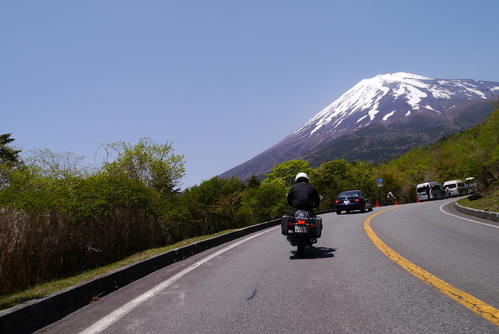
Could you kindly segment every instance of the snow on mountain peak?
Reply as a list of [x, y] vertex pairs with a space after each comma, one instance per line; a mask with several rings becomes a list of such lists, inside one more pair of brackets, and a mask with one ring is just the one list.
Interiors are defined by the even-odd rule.
[[310, 137], [315, 134], [340, 132], [349, 129], [364, 127], [375, 121], [386, 122], [392, 117], [400, 118], [409, 116], [413, 113], [425, 109], [442, 115], [447, 107], [445, 100], [473, 100], [490, 98], [491, 94], [499, 90], [499, 84], [474, 80], [448, 80], [436, 79], [404, 72], [397, 73], [383, 74], [361, 81], [320, 112], [302, 127], [290, 135], [296, 138]]
[[423, 80], [432, 80], [432, 78], [427, 77], [419, 75], [403, 72], [395, 72], [397, 73], [383, 74], [379, 75], [374, 78], [379, 78], [386, 81], [402, 81], [410, 79]]

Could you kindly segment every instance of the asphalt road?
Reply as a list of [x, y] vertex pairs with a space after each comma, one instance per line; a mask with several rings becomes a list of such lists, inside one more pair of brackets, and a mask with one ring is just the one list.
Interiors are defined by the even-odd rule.
[[[315, 248], [307, 248], [304, 258], [295, 257], [295, 250], [280, 233], [280, 227], [268, 229], [199, 254], [154, 273], [121, 289], [43, 329], [38, 333], [344, 333], [499, 333], [499, 325], [465, 306], [433, 286], [432, 275], [478, 299], [486, 306], [499, 310], [499, 229], [497, 224], [463, 215], [451, 209], [452, 199], [387, 208], [375, 208], [372, 213], [332, 214], [323, 215], [324, 231]], [[424, 281], [387, 256], [369, 236], [368, 229], [394, 252], [423, 271], [429, 279]]]

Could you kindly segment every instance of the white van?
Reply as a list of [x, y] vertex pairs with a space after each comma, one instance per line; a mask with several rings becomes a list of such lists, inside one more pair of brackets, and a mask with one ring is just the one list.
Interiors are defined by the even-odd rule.
[[447, 194], [447, 197], [456, 197], [466, 195], [468, 194], [468, 188], [464, 183], [462, 180], [449, 180], [451, 181], [445, 181], [443, 187]]
[[436, 182], [425, 182], [427, 183], [418, 184], [416, 188], [417, 196], [418, 200], [421, 201], [425, 201], [437, 199], [444, 199], [444, 191], [440, 183]]

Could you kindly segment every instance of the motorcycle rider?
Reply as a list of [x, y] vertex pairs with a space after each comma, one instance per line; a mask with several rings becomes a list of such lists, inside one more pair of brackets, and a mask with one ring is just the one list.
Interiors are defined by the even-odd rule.
[[292, 206], [294, 213], [298, 210], [306, 210], [310, 212], [312, 216], [315, 216], [313, 212], [313, 208], [318, 208], [320, 203], [320, 197], [316, 188], [309, 183], [309, 179], [306, 173], [301, 172], [296, 175], [295, 180], [295, 184], [291, 187], [290, 191], [287, 196], [288, 205]]

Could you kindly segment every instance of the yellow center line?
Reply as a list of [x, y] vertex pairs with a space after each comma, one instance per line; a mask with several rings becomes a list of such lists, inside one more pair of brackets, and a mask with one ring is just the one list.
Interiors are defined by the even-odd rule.
[[385, 244], [374, 232], [371, 227], [371, 219], [384, 212], [400, 207], [399, 205], [379, 212], [371, 216], [364, 221], [364, 228], [368, 236], [375, 245], [388, 257], [403, 268], [425, 282], [429, 284], [448, 296], [457, 301], [466, 307], [482, 316], [493, 323], [499, 326], [499, 310], [490, 305], [461, 290], [442, 280], [407, 260]]

